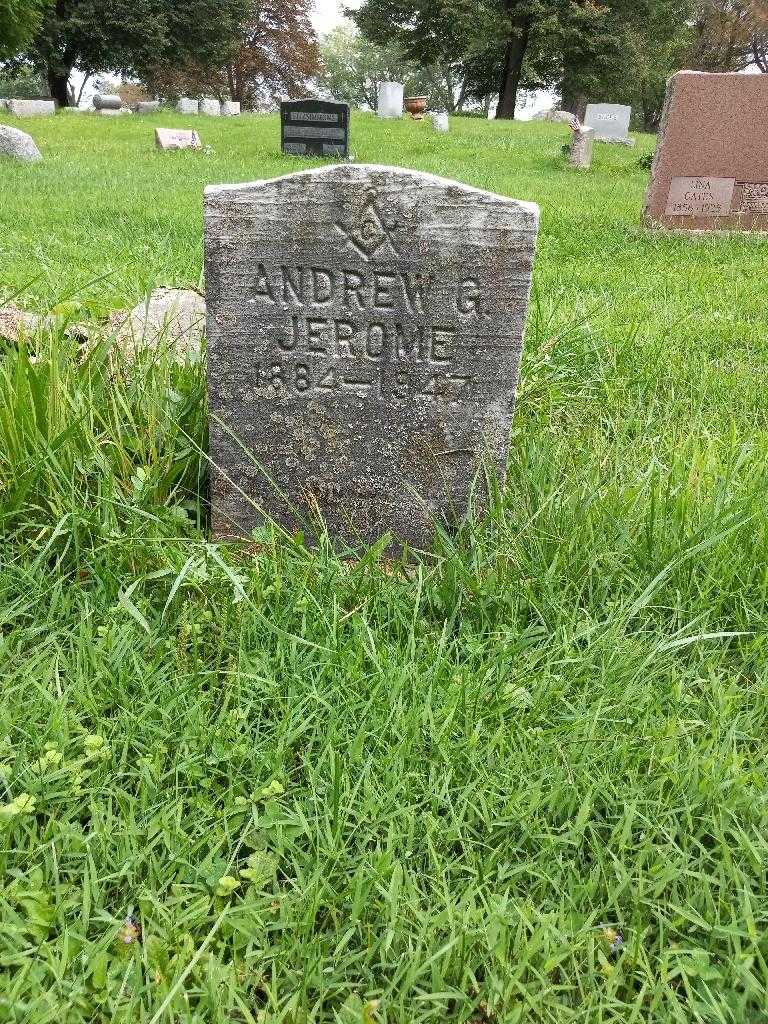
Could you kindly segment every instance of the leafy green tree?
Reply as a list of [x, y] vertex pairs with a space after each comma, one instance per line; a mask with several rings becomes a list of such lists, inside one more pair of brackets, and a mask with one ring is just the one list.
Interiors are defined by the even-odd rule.
[[307, 95], [310, 80], [319, 72], [319, 53], [317, 40], [311, 21], [311, 0], [246, 0], [245, 16], [232, 33], [229, 44], [208, 54], [197, 52], [193, 60], [182, 63], [175, 59], [166, 59], [147, 69], [142, 77], [151, 91], [167, 95], [204, 93], [241, 102], [245, 109], [272, 102], [284, 95], [292, 97]]
[[407, 61], [400, 46], [393, 43], [379, 45], [366, 38], [349, 25], [340, 25], [321, 38], [320, 46], [321, 71], [318, 80], [319, 87], [335, 99], [356, 106], [366, 105], [373, 110], [377, 109], [377, 82], [391, 80], [407, 82], [413, 78], [416, 66]]
[[44, 8], [41, 22], [22, 55], [46, 78], [52, 96], [64, 107], [74, 100], [68, 85], [75, 66], [88, 76], [100, 71], [140, 74], [161, 61], [210, 63], [230, 47], [246, 12], [244, 0], [131, 0], [50, 0]]
[[392, 38], [401, 45], [406, 57], [425, 66], [460, 63], [472, 94], [481, 96], [498, 90], [497, 118], [513, 118], [519, 89], [539, 86], [552, 74], [566, 45], [571, 46], [596, 31], [605, 15], [605, 8], [590, 0], [478, 0], [470, 5], [464, 0], [363, 0], [361, 7], [351, 15], [366, 36], [378, 44]]
[[0, 97], [32, 98], [44, 95], [46, 88], [40, 75], [28, 66], [8, 65], [0, 68]]
[[454, 112], [461, 111], [469, 96], [465, 76], [460, 65], [447, 63], [423, 67], [406, 57], [401, 46], [392, 42], [382, 44], [374, 43], [350, 25], [340, 25], [321, 39], [321, 71], [318, 81], [321, 90], [337, 99], [359, 106], [367, 105], [372, 110], [377, 110], [377, 86], [380, 81], [398, 81], [403, 83], [406, 95], [427, 94], [430, 98], [430, 106]]
[[740, 71], [752, 65], [764, 73], [768, 72], [768, 0], [695, 0], [692, 21], [692, 42], [689, 61], [690, 67], [700, 70], [721, 72]]
[[582, 117], [588, 101], [626, 102], [640, 113], [643, 128], [654, 131], [659, 121], [668, 76], [686, 64], [686, 52], [690, 42], [691, 3], [686, 0], [604, 0], [604, 15], [591, 34], [582, 34], [575, 44], [566, 46], [562, 53], [562, 71], [559, 83], [563, 108]]
[[41, 0], [0, 0], [0, 59], [13, 58], [28, 43], [39, 23]]

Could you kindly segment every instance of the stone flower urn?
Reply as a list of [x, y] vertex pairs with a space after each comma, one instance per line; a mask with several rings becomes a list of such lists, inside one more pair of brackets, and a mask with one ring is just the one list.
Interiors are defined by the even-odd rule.
[[415, 96], [413, 97], [406, 97], [404, 101], [404, 108], [408, 111], [412, 118], [418, 120], [423, 119], [427, 106], [428, 96]]

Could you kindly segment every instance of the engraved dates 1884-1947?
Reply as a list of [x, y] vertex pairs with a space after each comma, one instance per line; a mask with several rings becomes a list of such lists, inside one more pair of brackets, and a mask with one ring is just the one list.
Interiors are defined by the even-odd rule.
[[436, 523], [451, 524], [463, 515], [485, 459], [504, 476], [538, 221], [538, 208], [418, 172], [372, 166], [338, 166], [240, 186], [214, 186], [206, 190], [205, 214], [213, 521], [217, 535], [245, 534], [268, 515], [290, 529], [307, 528], [318, 511], [334, 539], [345, 544], [369, 543], [390, 532], [397, 544], [428, 545]]

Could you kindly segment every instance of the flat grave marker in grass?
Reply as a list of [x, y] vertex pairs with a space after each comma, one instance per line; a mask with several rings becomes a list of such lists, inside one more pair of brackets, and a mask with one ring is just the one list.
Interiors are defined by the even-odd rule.
[[768, 76], [732, 73], [718, 74], [680, 71], [669, 80], [661, 129], [645, 204], [644, 218], [647, 224], [683, 230], [768, 230]]
[[452, 524], [466, 513], [470, 493], [481, 474], [483, 456], [504, 476], [538, 223], [538, 207], [427, 174], [390, 167], [340, 165], [247, 184], [210, 186], [205, 193], [205, 258], [208, 307], [210, 438], [214, 532], [219, 536], [247, 533], [263, 521], [262, 510], [289, 529], [304, 528], [319, 509], [333, 538], [356, 545], [371, 543], [390, 531], [397, 541], [423, 547], [430, 543], [435, 523]]
[[159, 127], [155, 129], [155, 139], [157, 147], [163, 151], [185, 149], [189, 148], [196, 149], [200, 148], [201, 143], [200, 138], [197, 132], [192, 130], [169, 129]]
[[311, 99], [281, 102], [281, 147], [283, 152], [290, 155], [347, 157], [349, 141], [349, 104]]

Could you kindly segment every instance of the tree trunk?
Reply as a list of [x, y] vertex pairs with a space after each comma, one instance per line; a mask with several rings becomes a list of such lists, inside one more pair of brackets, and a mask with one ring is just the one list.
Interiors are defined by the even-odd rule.
[[83, 80], [76, 98], [74, 105], [79, 106], [86, 86], [91, 76], [90, 72], [84, 74]]
[[462, 81], [458, 98], [455, 103], [454, 110], [455, 114], [461, 114], [463, 111], [464, 105], [467, 99], [467, 85], [466, 81]]
[[50, 93], [59, 107], [65, 107], [69, 106], [69, 93], [68, 86], [71, 68], [67, 70], [65, 74], [60, 73], [58, 69], [55, 70], [49, 67], [47, 76]]
[[582, 122], [585, 116], [587, 103], [587, 97], [584, 93], [571, 89], [564, 85], [561, 91], [562, 97], [560, 107], [562, 110], [570, 112], [579, 118]]
[[[528, 46], [530, 31], [530, 20], [527, 16], [513, 22], [512, 31], [507, 41], [502, 77], [499, 92], [499, 100], [496, 113], [496, 119], [514, 119], [517, 96], [525, 54]], [[509, 3], [506, 11], [511, 12]]]

